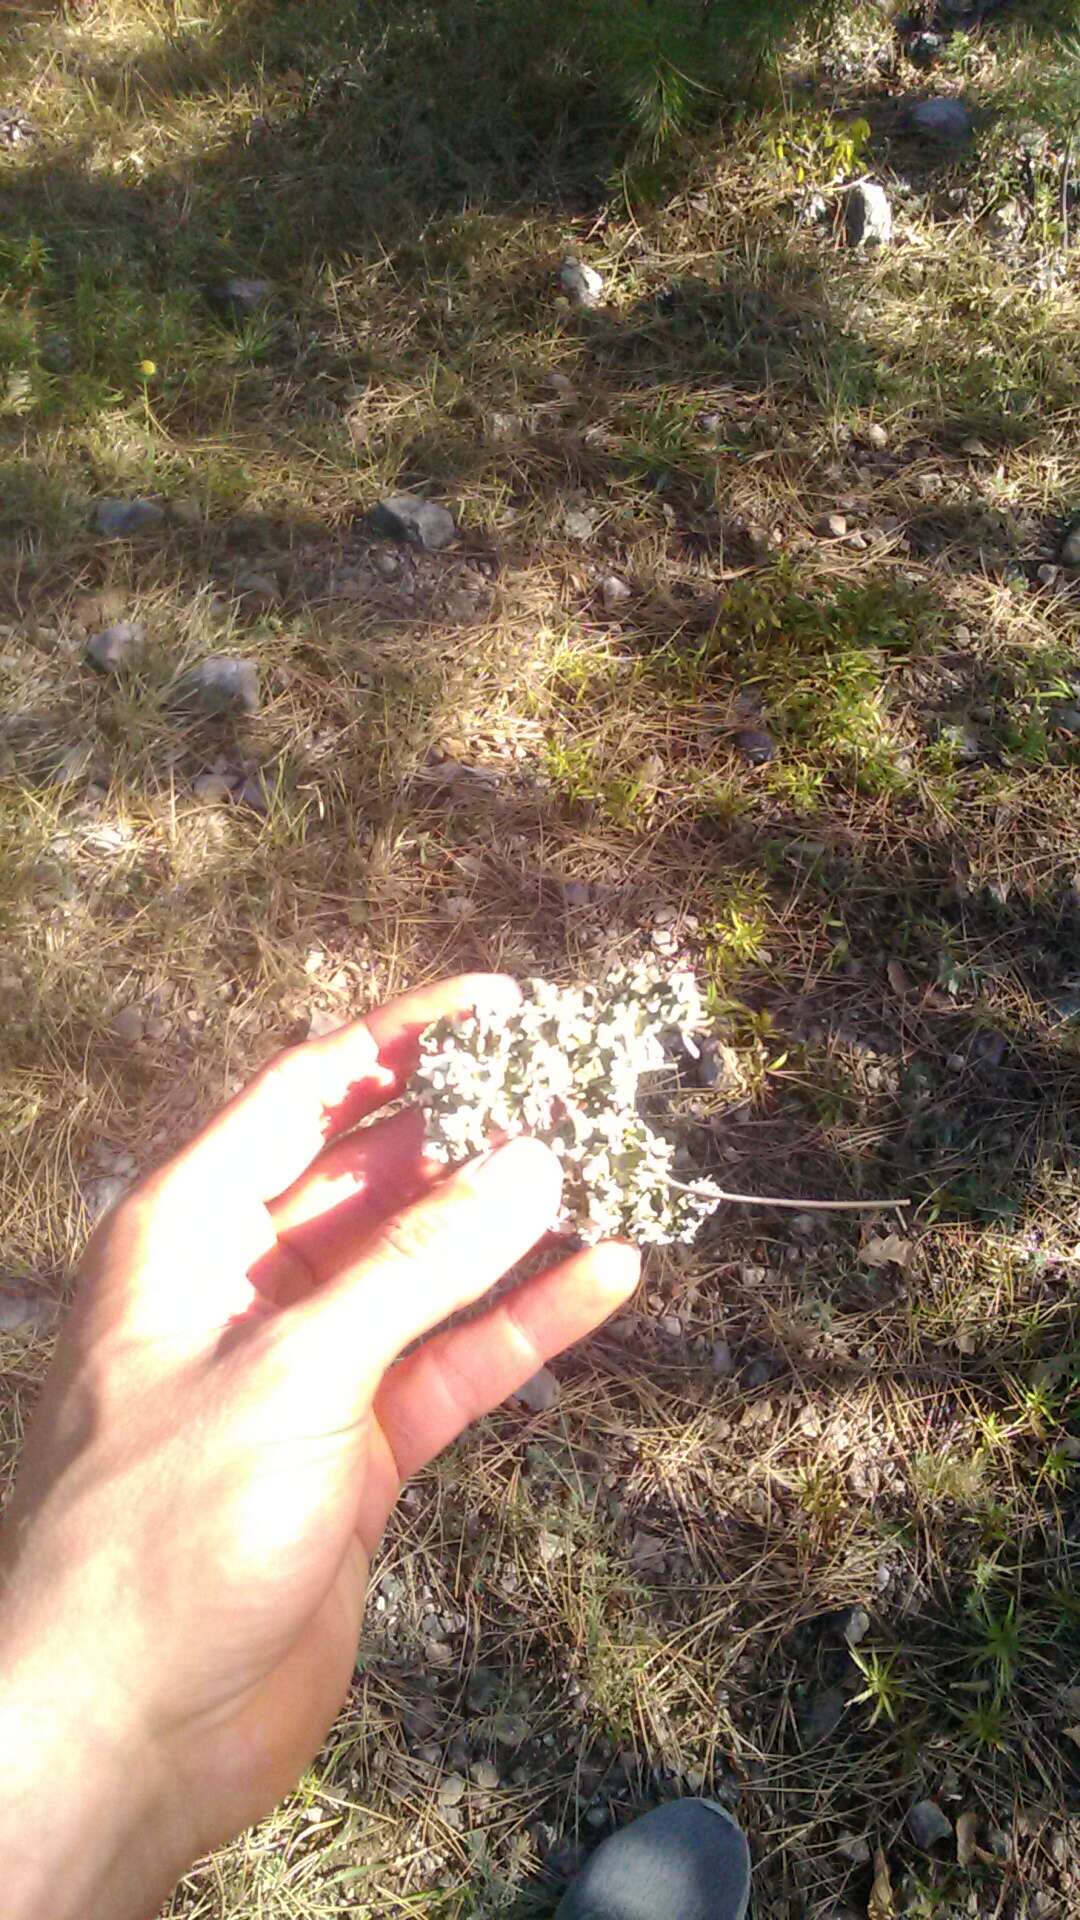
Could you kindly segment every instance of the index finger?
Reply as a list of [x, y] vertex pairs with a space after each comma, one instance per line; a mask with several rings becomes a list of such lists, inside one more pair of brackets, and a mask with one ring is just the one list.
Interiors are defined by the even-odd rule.
[[415, 1065], [420, 1034], [433, 1020], [465, 1014], [478, 1007], [511, 1014], [521, 1002], [520, 988], [506, 975], [476, 974], [461, 976], [417, 990], [346, 1025], [335, 1032], [278, 1054], [196, 1137], [180, 1157], [179, 1169], [186, 1178], [205, 1176], [209, 1185], [226, 1184], [231, 1197], [267, 1202], [279, 1195], [308, 1168], [328, 1142], [401, 1093]]

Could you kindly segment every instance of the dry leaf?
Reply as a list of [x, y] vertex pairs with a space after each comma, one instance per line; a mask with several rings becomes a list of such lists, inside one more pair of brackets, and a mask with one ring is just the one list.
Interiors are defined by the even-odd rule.
[[886, 972], [890, 988], [896, 997], [901, 999], [906, 997], [910, 991], [910, 983], [904, 968], [899, 960], [892, 959], [887, 963]]
[[978, 1815], [972, 1811], [965, 1811], [959, 1815], [956, 1822], [957, 1856], [959, 1865], [965, 1868], [972, 1864], [977, 1854], [976, 1838], [978, 1823]]
[[875, 1855], [875, 1872], [873, 1886], [870, 1894], [867, 1911], [867, 1920], [895, 1920], [896, 1908], [887, 1859], [883, 1850], [878, 1849]]
[[910, 1262], [912, 1242], [891, 1232], [887, 1235], [871, 1236], [860, 1249], [859, 1258], [861, 1264], [876, 1269], [880, 1269], [892, 1264], [906, 1270]]

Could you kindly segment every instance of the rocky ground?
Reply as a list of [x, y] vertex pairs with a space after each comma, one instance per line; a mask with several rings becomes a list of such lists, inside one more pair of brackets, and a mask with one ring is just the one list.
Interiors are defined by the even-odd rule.
[[188, 1877], [169, 1910], [188, 1919], [547, 1914], [584, 1848], [657, 1798], [704, 1789], [737, 1809], [755, 1850], [761, 1920], [1057, 1919], [1080, 1900], [1078, 1128], [1080, 1124], [1080, 530], [1077, 63], [1068, 6], [855, 9], [820, 42], [792, 46], [762, 104], [620, 171], [596, 102], [544, 95], [536, 126], [478, 56], [473, 8], [379, 18], [323, 1], [242, 7], [101, 3], [15, 10], [0, 58], [0, 874], [4, 1240], [0, 1281], [0, 1464], [9, 1472], [86, 1226], [269, 1052], [417, 979], [476, 964], [573, 980], [646, 953], [691, 962], [708, 991], [715, 1043], [672, 1096], [692, 1156], [727, 1189], [812, 1198], [894, 1195], [910, 1207], [870, 1219], [728, 1207], [691, 1250], [652, 1255], [636, 1303], [409, 1489], [377, 1570], [353, 1696], [318, 1765], [271, 1821]]

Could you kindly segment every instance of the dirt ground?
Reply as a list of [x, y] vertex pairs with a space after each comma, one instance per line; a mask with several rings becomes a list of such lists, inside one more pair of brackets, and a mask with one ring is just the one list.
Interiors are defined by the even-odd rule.
[[[1080, 1905], [1080, 1189], [1080, 546], [1079, 69], [1069, 7], [853, 9], [822, 38], [791, 43], [756, 98], [684, 133], [657, 159], [627, 153], [605, 89], [500, 39], [483, 7], [104, 0], [88, 7], [7, 9], [0, 71], [0, 1093], [6, 1149], [0, 1192], [0, 1472], [9, 1478], [88, 1224], [273, 1050], [421, 979], [479, 965], [571, 981], [646, 953], [694, 965], [716, 1026], [711, 1071], [678, 1089], [675, 1118], [699, 1165], [728, 1188], [810, 1199], [890, 1196], [909, 1205], [871, 1217], [724, 1208], [692, 1249], [651, 1256], [634, 1305], [557, 1365], [553, 1405], [503, 1407], [408, 1489], [378, 1565], [351, 1698], [319, 1763], [272, 1819], [190, 1874], [168, 1909], [185, 1920], [546, 1916], [585, 1848], [658, 1799], [704, 1790], [736, 1810], [754, 1849], [759, 1920], [1063, 1920]], [[407, 488], [448, 507], [458, 532], [442, 552], [416, 551], [370, 519], [378, 500]], [[885, 187], [894, 231], [880, 248], [850, 245], [852, 180]], [[188, 696], [198, 663], [222, 654], [249, 664], [219, 712]], [[946, 140], [921, 130], [914, 106], [960, 102], [971, 125]], [[601, 276], [595, 306], [575, 305], [560, 272], [568, 255]], [[127, 622], [118, 666], [88, 660], [95, 635]], [[911, 1812], [929, 1800], [946, 1822], [934, 1841]]]

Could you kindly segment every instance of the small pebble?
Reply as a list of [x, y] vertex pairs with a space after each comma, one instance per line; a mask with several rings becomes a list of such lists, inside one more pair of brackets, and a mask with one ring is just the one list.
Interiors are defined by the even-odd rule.
[[605, 612], [613, 613], [630, 599], [632, 591], [628, 583], [617, 574], [609, 574], [602, 582], [601, 593]]
[[953, 1838], [953, 1825], [933, 1799], [925, 1799], [915, 1804], [908, 1813], [906, 1823], [909, 1834], [916, 1845], [926, 1852], [936, 1844]]
[[143, 1038], [144, 1030], [144, 1015], [141, 1009], [133, 1003], [118, 1011], [110, 1023], [110, 1034], [116, 1040], [124, 1044], [133, 1044]]
[[847, 189], [845, 209], [845, 228], [848, 244], [855, 248], [883, 247], [888, 245], [893, 236], [893, 211], [888, 195], [880, 183], [864, 180]]
[[473, 1783], [483, 1791], [496, 1791], [500, 1785], [500, 1775], [498, 1770], [490, 1761], [482, 1760], [471, 1763], [470, 1772]]
[[117, 674], [134, 664], [142, 648], [146, 631], [141, 623], [124, 621], [108, 627], [93, 635], [86, 647], [87, 660], [102, 672]]
[[870, 1631], [871, 1621], [868, 1612], [859, 1605], [851, 1609], [843, 1623], [842, 1631], [844, 1639], [849, 1646], [860, 1645]]
[[251, 317], [267, 304], [271, 297], [272, 289], [271, 283], [264, 279], [239, 276], [231, 276], [211, 291], [210, 300], [221, 311], [236, 319], [243, 319]]
[[879, 451], [884, 450], [889, 445], [889, 437], [888, 432], [884, 425], [878, 422], [871, 422], [867, 427], [863, 436], [868, 446], [873, 449]]
[[819, 517], [815, 523], [815, 532], [823, 538], [840, 539], [846, 536], [848, 529], [848, 523], [845, 515], [838, 512], [832, 512]]
[[559, 1380], [547, 1367], [543, 1367], [511, 1396], [533, 1413], [547, 1412], [556, 1405], [559, 1395]]
[[435, 552], [445, 549], [456, 539], [458, 530], [452, 515], [440, 504], [410, 493], [403, 493], [386, 497], [373, 509], [370, 518], [374, 530], [426, 551]]
[[196, 777], [192, 785], [192, 790], [196, 798], [207, 804], [222, 804], [231, 798], [233, 790], [233, 782], [226, 774], [215, 772], [207, 772]]
[[715, 1341], [712, 1348], [712, 1367], [714, 1375], [718, 1378], [730, 1378], [733, 1374], [735, 1369], [731, 1348], [726, 1340]]
[[568, 537], [576, 541], [584, 542], [590, 539], [595, 529], [595, 514], [588, 509], [571, 505], [564, 510], [563, 524]]
[[194, 667], [184, 678], [179, 691], [181, 698], [194, 701], [206, 711], [217, 714], [233, 712], [253, 715], [260, 707], [259, 675], [255, 663], [237, 656], [220, 654], [208, 656]]
[[48, 1322], [56, 1313], [56, 1303], [44, 1296], [34, 1297], [24, 1294], [0, 1292], [0, 1333], [29, 1332], [36, 1330]]
[[763, 765], [775, 758], [777, 751], [777, 744], [772, 735], [763, 729], [745, 728], [734, 734], [734, 746], [753, 765]]
[[271, 795], [263, 776], [258, 774], [252, 774], [245, 777], [235, 791], [235, 798], [238, 804], [242, 805], [263, 816], [269, 815], [271, 805]]
[[516, 1748], [520, 1746], [530, 1737], [530, 1726], [521, 1714], [510, 1711], [505, 1711], [496, 1715], [492, 1725], [492, 1733], [498, 1744]]
[[946, 96], [908, 104], [907, 113], [908, 124], [916, 132], [933, 141], [959, 146], [970, 140], [973, 132], [973, 118], [962, 101]]
[[164, 519], [164, 509], [160, 504], [139, 497], [129, 501], [114, 498], [102, 500], [96, 507], [94, 518], [97, 531], [107, 538], [124, 538], [159, 526]]
[[563, 263], [560, 272], [561, 285], [573, 304], [583, 308], [595, 308], [601, 301], [604, 291], [604, 280], [598, 271], [574, 256], [569, 256]]
[[281, 597], [277, 584], [269, 575], [255, 571], [246, 571], [239, 574], [234, 584], [237, 594], [243, 597], [254, 609], [267, 611], [277, 605]]

